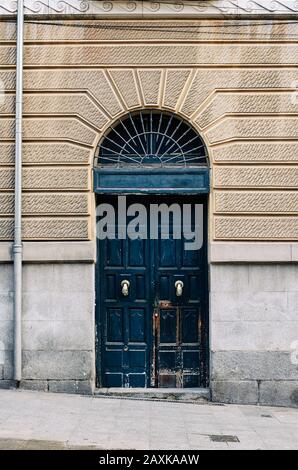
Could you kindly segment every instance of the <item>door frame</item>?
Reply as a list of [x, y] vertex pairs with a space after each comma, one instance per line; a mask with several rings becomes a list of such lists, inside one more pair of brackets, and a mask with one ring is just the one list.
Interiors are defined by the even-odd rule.
[[[174, 189], [170, 192], [168, 191], [152, 190], [152, 188], [138, 192], [130, 189], [126, 192], [111, 190], [100, 192], [100, 188], [95, 186], [95, 202], [97, 206], [100, 195], [107, 197], [114, 195], [137, 195], [149, 196], [153, 194], [165, 196], [171, 196], [176, 195], [181, 197], [189, 195], [196, 196], [205, 195], [206, 213], [205, 222], [206, 226], [204, 233], [206, 246], [205, 247], [204, 265], [206, 284], [206, 295], [204, 299], [207, 313], [206, 316], [206, 328], [204, 349], [206, 357], [204, 359], [204, 388], [208, 388], [210, 381], [210, 322], [209, 299], [209, 265], [208, 261], [209, 231], [209, 204], [210, 198], [208, 197], [209, 189], [209, 168], [204, 168], [204, 180], [207, 184], [202, 191], [189, 187], [190, 191], [184, 192], [180, 188]], [[102, 353], [103, 337], [102, 333], [104, 328], [103, 317], [101, 310], [100, 275], [100, 271], [101, 263], [99, 246], [100, 240], [96, 237], [96, 253], [95, 276], [95, 366], [95, 384], [96, 388], [103, 388], [103, 370], [104, 362], [102, 359]], [[150, 353], [151, 365], [152, 360], [153, 342], [155, 338], [151, 334], [151, 344]], [[117, 170], [117, 178], [120, 176]], [[160, 179], [160, 171], [158, 176]]]

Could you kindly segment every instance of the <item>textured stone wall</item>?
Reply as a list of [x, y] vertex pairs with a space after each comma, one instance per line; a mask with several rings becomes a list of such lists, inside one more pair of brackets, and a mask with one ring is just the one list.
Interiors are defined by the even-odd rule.
[[[212, 184], [210, 240], [246, 240], [295, 240], [298, 236], [297, 210], [298, 160], [298, 124], [297, 120], [298, 96], [297, 46], [294, 41], [298, 26], [288, 21], [284, 22], [225, 20], [167, 21], [81, 20], [34, 20], [30, 19], [25, 27], [24, 124], [24, 240], [89, 240], [94, 238], [93, 225], [92, 162], [96, 147], [104, 131], [120, 116], [131, 110], [148, 106], [174, 111], [192, 122], [205, 140], [209, 151], [212, 170]], [[15, 50], [15, 25], [4, 21], [0, 23], [0, 76], [5, 92], [0, 107], [0, 240], [11, 240], [13, 231], [13, 197]]]
[[256, 403], [277, 405], [298, 406], [298, 373], [297, 354], [294, 350], [298, 337], [298, 264], [212, 264], [211, 269], [211, 285], [212, 289], [210, 299], [211, 321], [211, 362], [212, 366], [211, 379], [213, 399], [217, 401], [244, 403]]
[[[104, 132], [121, 116], [132, 110], [150, 107], [173, 111], [190, 121], [202, 136], [208, 148], [211, 168], [210, 227], [211, 254], [219, 264], [211, 264], [210, 292], [211, 383], [214, 400], [223, 401], [297, 405], [298, 367], [290, 362], [291, 342], [298, 340], [297, 307], [298, 271], [293, 262], [298, 259], [294, 243], [258, 244], [254, 242], [293, 242], [298, 239], [298, 167], [298, 74], [297, 23], [288, 21], [228, 20], [165, 21], [81, 20], [30, 18], [25, 27], [24, 119], [23, 220], [24, 247], [23, 386], [48, 390], [87, 391], [94, 385], [95, 350], [94, 305], [94, 267], [92, 257], [85, 263], [84, 245], [94, 242], [94, 195], [92, 191], [92, 169], [95, 150]], [[15, 52], [15, 27], [13, 21], [0, 22], [0, 79], [6, 95], [0, 95], [0, 253], [5, 251], [5, 262], [10, 260], [7, 246], [13, 235]], [[12, 377], [12, 265], [0, 264], [0, 385], [9, 384]], [[261, 259], [268, 262], [285, 261], [289, 264], [255, 264]], [[41, 243], [42, 240], [73, 243]], [[244, 259], [245, 265], [231, 264]], [[74, 240], [82, 242], [79, 249]]]
[[[23, 362], [21, 386], [27, 388], [55, 391], [90, 393], [94, 384], [95, 357], [94, 352], [95, 347], [94, 308], [94, 264], [59, 264], [46, 263], [42, 264], [24, 264], [23, 293], [22, 334]], [[0, 387], [7, 387], [13, 383], [13, 301], [12, 264], [0, 264]]]

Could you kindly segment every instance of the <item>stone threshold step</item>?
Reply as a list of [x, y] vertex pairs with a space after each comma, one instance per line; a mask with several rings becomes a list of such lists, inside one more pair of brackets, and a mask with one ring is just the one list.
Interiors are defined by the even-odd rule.
[[183, 389], [173, 388], [99, 388], [94, 391], [94, 397], [116, 398], [146, 400], [170, 401], [174, 402], [178, 401], [180, 402], [205, 403], [210, 400], [210, 392], [208, 388], [187, 388]]

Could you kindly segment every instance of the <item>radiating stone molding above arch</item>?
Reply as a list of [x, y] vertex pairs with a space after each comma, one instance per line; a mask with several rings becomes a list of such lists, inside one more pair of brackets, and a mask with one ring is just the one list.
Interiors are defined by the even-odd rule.
[[[291, 241], [298, 237], [298, 202], [295, 191], [298, 186], [298, 128], [297, 87], [298, 81], [297, 24], [290, 21], [187, 20], [131, 21], [106, 21], [71, 18], [61, 21], [65, 2], [58, 3], [61, 10], [54, 21], [28, 21], [25, 30], [23, 181], [24, 236], [29, 240], [94, 240], [94, 195], [92, 191], [92, 166], [97, 145], [110, 128], [127, 114], [144, 109], [162, 110], [166, 113], [174, 113], [191, 124], [206, 143], [212, 169], [212, 195], [210, 199], [210, 240], [246, 241], [271, 240]], [[13, 234], [15, 67], [15, 20], [9, 21], [3, 16], [0, 26], [1, 53], [0, 58], [0, 78], [6, 93], [0, 109], [0, 240], [10, 240]], [[55, 2], [35, 0], [34, 6], [43, 5], [44, 10]], [[69, 0], [69, 5], [76, 6], [76, 0]], [[2, 1], [1, 6], [10, 4]]]

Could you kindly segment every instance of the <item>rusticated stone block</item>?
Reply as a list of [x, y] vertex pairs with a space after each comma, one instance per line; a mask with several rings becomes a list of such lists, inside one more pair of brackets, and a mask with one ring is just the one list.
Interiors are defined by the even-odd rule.
[[93, 296], [94, 294], [94, 265], [86, 263], [63, 263], [43, 263], [25, 264], [23, 270], [24, 275], [23, 280], [23, 291], [28, 293], [33, 292], [37, 293], [44, 292], [52, 292], [56, 294], [61, 293], [73, 296], [79, 293], [87, 293]]
[[294, 292], [298, 292], [298, 266], [295, 262], [290, 264], [262, 264], [250, 265], [248, 266], [249, 274], [249, 290], [253, 295], [257, 292], [268, 292], [273, 293], [284, 292], [288, 294]]
[[45, 168], [25, 168], [23, 172], [24, 185], [24, 189], [28, 189], [32, 190], [36, 189], [40, 190], [53, 189], [59, 189], [63, 191], [74, 189], [77, 190], [86, 190], [90, 189], [90, 176], [88, 168], [58, 168], [60, 167], [52, 168], [47, 167]]
[[[78, 337], [72, 338], [68, 335], [67, 340], [63, 346], [66, 350], [68, 346], [73, 338], [73, 347], [76, 345], [81, 348], [83, 343], [93, 346], [94, 333], [91, 329], [93, 324], [94, 306], [94, 293], [88, 292], [51, 291], [45, 286], [44, 290], [32, 292], [23, 292], [23, 318], [27, 321], [39, 321], [39, 327], [42, 328], [42, 320], [55, 321], [68, 321], [68, 325], [73, 333], [78, 329]], [[56, 342], [62, 343], [63, 339], [62, 333], [56, 330], [56, 325], [54, 325], [54, 333]], [[10, 314], [10, 319], [12, 314], [12, 299], [11, 297]], [[84, 334], [89, 335], [84, 338]], [[74, 321], [74, 325], [70, 324]], [[80, 325], [83, 327], [81, 330]], [[87, 322], [90, 322], [89, 326]]]
[[[37, 241], [39, 242], [31, 241], [27, 241], [23, 243], [24, 250], [23, 251], [23, 258], [24, 262], [45, 263], [81, 263], [93, 264], [96, 259], [96, 250], [95, 241], [85, 242], [87, 241], [72, 241], [68, 242], [62, 241]], [[1, 242], [0, 247], [3, 246], [2, 255], [0, 249], [0, 256], [5, 260], [10, 260], [10, 258], [6, 255], [9, 250], [10, 243], [5, 243]]]
[[[11, 316], [8, 320], [4, 320], [0, 319], [0, 353], [4, 350], [12, 350], [13, 348], [13, 323], [12, 318]], [[3, 361], [3, 356], [2, 359]]]
[[73, 239], [77, 240], [82, 239], [90, 240], [90, 233], [89, 226], [90, 222], [87, 218], [65, 219], [43, 218], [45, 219], [26, 219], [23, 228], [23, 235], [24, 239]]
[[[23, 345], [24, 349], [32, 351], [48, 350], [49, 351], [60, 351], [75, 350], [77, 351], [92, 350], [94, 346], [94, 330], [91, 318], [87, 318], [84, 320], [79, 321], [75, 320], [64, 320], [57, 319], [49, 321], [45, 319], [39, 320], [31, 320], [27, 319], [23, 324]], [[13, 346], [8, 344], [7, 349]], [[0, 336], [1, 334], [1, 322], [0, 323]]]
[[[42, 140], [47, 139], [51, 140], [55, 139], [60, 140], [62, 139], [69, 140], [83, 144], [92, 146], [96, 139], [97, 133], [94, 129], [75, 118], [62, 118], [56, 116], [53, 120], [53, 118], [46, 117], [25, 118], [23, 122], [23, 137], [27, 140]], [[6, 118], [4, 119], [0, 119], [0, 134], [2, 139], [13, 140], [14, 138], [14, 130], [15, 122], [13, 118]]]
[[24, 113], [28, 116], [31, 114], [36, 114], [49, 116], [50, 115], [69, 115], [78, 116], [87, 122], [90, 122], [95, 128], [102, 129], [106, 123], [107, 124], [108, 119], [100, 110], [87, 94], [77, 92], [73, 94], [68, 93], [66, 94], [58, 93], [60, 94], [24, 94]]
[[[123, 69], [113, 70], [112, 68], [109, 72], [109, 76], [110, 75], [126, 104], [127, 108], [137, 107], [141, 105], [140, 98], [138, 94], [135, 76], [134, 71], [130, 69], [121, 70]], [[89, 85], [92, 87], [92, 84]]]
[[274, 380], [270, 381], [262, 381], [260, 384], [260, 396], [259, 400], [260, 404], [264, 405], [285, 406], [298, 407], [298, 381], [284, 380], [281, 381]]
[[237, 241], [233, 242], [230, 241], [226, 242], [215, 242], [210, 244], [210, 257], [211, 267], [215, 263], [255, 263], [275, 263], [286, 262], [288, 263], [296, 260], [292, 254], [295, 243], [275, 241], [277, 242], [257, 242], [253, 241], [247, 242], [241, 242]]
[[3, 376], [4, 380], [13, 380], [13, 350], [4, 350], [6, 351], [2, 351], [3, 371]]
[[227, 264], [220, 264], [218, 265], [211, 265], [210, 271], [211, 279], [210, 278], [211, 292], [214, 293], [230, 293], [234, 292], [236, 293], [240, 292], [243, 293], [248, 291], [249, 281], [249, 270], [248, 265], [244, 264], [231, 265]]
[[12, 169], [6, 169], [8, 168], [2, 169], [0, 167], [0, 189], [3, 190], [13, 190], [14, 186], [14, 170]]
[[215, 90], [228, 89], [232, 88], [236, 90], [262, 88], [260, 89], [273, 88], [293, 87], [293, 85], [298, 79], [298, 74], [296, 70], [270, 69], [271, 68], [263, 69], [224, 69], [206, 69], [197, 69], [194, 79], [191, 83], [185, 100], [181, 109], [182, 112], [188, 116], [192, 115], [196, 116], [199, 109], [206, 98]]
[[223, 167], [215, 167], [214, 176], [214, 186], [217, 188], [239, 188], [243, 189], [248, 188], [254, 188], [258, 189], [263, 188], [281, 188], [279, 189], [290, 188], [295, 189], [298, 185], [298, 168], [293, 166], [291, 167], [285, 166], [287, 167], [253, 166], [239, 166]]
[[14, 227], [13, 220], [12, 218], [10, 219], [0, 219], [0, 241], [5, 240], [13, 240], [13, 233]]
[[226, 115], [239, 114], [244, 115], [245, 113], [250, 114], [284, 114], [297, 113], [298, 109], [298, 100], [293, 100], [293, 92], [278, 94], [278, 92], [270, 93], [248, 93], [242, 92], [241, 94], [236, 92], [222, 93], [219, 90], [214, 96], [214, 97], [200, 113], [195, 121], [201, 129], [211, 125], [216, 120]]
[[1, 22], [0, 25], [0, 38], [1, 42], [5, 42], [5, 41], [9, 42], [12, 41], [16, 41], [16, 26], [15, 22]]
[[[254, 292], [250, 291], [228, 292], [212, 292], [210, 298], [210, 310], [212, 313], [213, 322], [239, 322], [239, 330], [242, 326], [242, 322], [278, 322], [292, 320], [294, 321], [297, 317], [297, 302], [294, 297], [291, 299], [290, 294], [295, 294], [286, 292], [274, 291], [263, 291], [257, 290]], [[253, 324], [247, 323], [247, 329]], [[290, 305], [293, 300], [293, 307]]]
[[282, 351], [222, 351], [212, 352], [211, 360], [212, 364], [212, 379], [216, 381], [248, 381], [252, 380], [271, 381], [277, 380], [290, 381], [298, 381], [298, 365], [292, 363], [290, 352]]
[[278, 142], [237, 142], [229, 143], [214, 147], [212, 150], [213, 161], [217, 163], [222, 163], [226, 162], [231, 163], [268, 163], [272, 162], [281, 163], [293, 163], [298, 162], [298, 142], [292, 142], [280, 141]]
[[[52, 142], [23, 142], [23, 159], [24, 165], [29, 164], [78, 164], [85, 165], [90, 164], [93, 153], [93, 151], [71, 143], [59, 142], [60, 143]], [[0, 142], [0, 165], [12, 165], [14, 162], [15, 145], [11, 143]]]
[[13, 380], [0, 380], [0, 389], [8, 389], [15, 388], [15, 381]]
[[233, 240], [250, 240], [254, 239], [267, 240], [297, 240], [298, 232], [298, 218], [294, 217], [222, 217], [216, 216], [214, 219], [214, 238], [220, 240], [230, 239]]
[[[90, 240], [90, 220], [87, 218], [33, 218], [23, 219], [23, 240], [30, 240], [35, 239], [44, 240], [49, 239], [64, 240]], [[0, 240], [11, 240], [13, 237], [13, 218], [7, 219], [2, 218], [0, 221]]]
[[217, 402], [229, 403], [248, 404], [258, 404], [258, 385], [256, 381], [230, 381], [226, 380], [222, 381], [214, 380], [211, 383], [212, 401]]
[[93, 372], [93, 353], [90, 351], [33, 351], [23, 350], [23, 376], [24, 380], [45, 380], [49, 379], [58, 380], [89, 380]]
[[[241, 264], [228, 263], [222, 264], [215, 264], [211, 266], [211, 291], [224, 294], [233, 293], [237, 293], [241, 295], [250, 294], [254, 296], [257, 292], [261, 293], [266, 292], [285, 293], [298, 291], [298, 266], [294, 263], [289, 263], [285, 264], [276, 262], [271, 264], [263, 263], [250, 263], [246, 262]], [[277, 248], [273, 245], [272, 250]]]
[[[140, 102], [136, 85], [134, 78], [133, 69], [118, 70], [110, 69], [109, 73], [113, 80], [107, 81], [108, 75], [104, 76], [102, 71], [89, 69], [75, 70], [64, 70], [25, 70], [25, 83], [26, 89], [41, 89], [54, 88], [62, 91], [69, 88], [81, 90], [81, 82], [97, 100], [101, 108], [113, 116], [119, 114], [122, 110], [121, 106], [117, 97], [116, 85], [128, 107], [139, 106]], [[291, 87], [298, 79], [298, 73], [294, 70], [249, 70], [203, 69], [197, 71], [194, 79], [185, 90], [186, 96], [181, 111], [188, 116], [197, 110], [205, 98], [215, 89], [232, 87], [236, 89], [246, 88], [266, 88]], [[182, 69], [168, 69], [165, 87], [165, 105], [175, 109], [183, 88], [192, 68]], [[5, 70], [4, 81], [7, 89], [13, 89], [15, 83], [13, 77]], [[157, 87], [153, 80], [148, 86], [152, 91]]]
[[[22, 200], [23, 206], [22, 211], [23, 215], [50, 215], [48, 214], [57, 215], [87, 215], [89, 212], [89, 194], [64, 193], [66, 194], [56, 193], [45, 194], [37, 193], [24, 193]], [[14, 209], [14, 194], [0, 194], [0, 215], [13, 215]]]
[[139, 70], [138, 73], [139, 79], [141, 84], [141, 88], [145, 105], [157, 105], [159, 101], [159, 95], [161, 75], [161, 70]]
[[53, 380], [48, 380], [49, 391], [52, 392], [64, 393], [75, 394], [92, 394], [93, 388], [91, 382], [87, 380], [61, 380], [57, 381]]
[[[103, 110], [109, 115], [113, 117], [123, 112], [123, 108], [118, 98], [113, 85], [106, 74], [101, 70], [73, 68], [75, 69], [35, 70], [26, 70], [24, 76], [24, 85], [27, 90], [42, 89], [53, 89], [62, 91], [71, 89], [75, 90], [87, 89], [90, 94], [98, 102], [99, 109]], [[88, 50], [83, 47], [83, 52], [85, 49], [86, 57], [82, 59], [84, 64], [87, 59]], [[47, 55], [50, 49], [46, 47], [42, 49]], [[102, 66], [101, 58], [97, 57], [98, 65]], [[126, 84], [132, 86], [131, 81]]]
[[[84, 25], [89, 26], [90, 22], [81, 17], [79, 27], [74, 26], [62, 28], [59, 23], [37, 24], [28, 24], [25, 32], [27, 40], [31, 38], [34, 33], [35, 40], [50, 42], [54, 40], [66, 41], [70, 40], [81, 41], [131, 41], [158, 40], [163, 41], [192, 40], [197, 37], [201, 40], [214, 39], [214, 25], [216, 25], [216, 37], [218, 41], [229, 39], [233, 42], [259, 38], [264, 38], [268, 42], [279, 39], [284, 41], [286, 35], [293, 37], [296, 33], [296, 22], [252, 21], [246, 29], [241, 23], [222, 21], [222, 16], [219, 21], [205, 22], [202, 29], [202, 19], [195, 19], [195, 13], [199, 14], [203, 11], [207, 11], [208, 6], [218, 13], [219, 2], [214, 2], [209, 5], [201, 4], [199, 8], [195, 2], [191, 10], [193, 20], [183, 18], [186, 7], [191, 7], [186, 2], [183, 9], [177, 8], [177, 17], [167, 21], [167, 29], [164, 22], [159, 17], [159, 12], [174, 14], [173, 4], [163, 3], [156, 12], [156, 4], [144, 5], [145, 11], [154, 13], [154, 28], [150, 19], [142, 20], [142, 28], [139, 20], [132, 21], [133, 17], [132, 12], [127, 5], [120, 5], [119, 10], [123, 12], [127, 11], [129, 16], [129, 29], [125, 20], [117, 20], [117, 29], [114, 22], [109, 15], [109, 11], [105, 12], [98, 4], [98, 9], [101, 15], [105, 14], [104, 23], [105, 27], [85, 28]], [[15, 23], [5, 23], [0, 30], [0, 38], [9, 42], [15, 39]], [[225, 10], [236, 5], [223, 2]], [[102, 19], [97, 22], [93, 20], [95, 25], [101, 25]], [[264, 2], [264, 13], [269, 13]], [[134, 13], [140, 14], [140, 10], [135, 8]], [[262, 11], [259, 3], [258, 14]], [[117, 3], [112, 11], [117, 10]], [[280, 11], [281, 5], [275, 6]], [[99, 2], [95, 2], [94, 9]], [[284, 3], [285, 12], [288, 11]]]
[[7, 294], [10, 292], [13, 292], [13, 272], [12, 265], [10, 264], [1, 264], [0, 271], [0, 293]]
[[223, 191], [216, 191], [214, 194], [214, 208], [216, 213], [230, 213], [235, 214], [243, 212], [244, 213], [298, 213], [298, 192], [275, 192], [271, 191], [261, 192], [253, 191], [249, 192]]
[[15, 47], [14, 47], [10, 45], [4, 45], [1, 47], [2, 51], [0, 59], [0, 65], [14, 65], [16, 61], [16, 52]]
[[[233, 321], [220, 321], [212, 323], [211, 348], [214, 351], [236, 351], [240, 350], [249, 351], [275, 351], [277, 350], [286, 351], [290, 349], [292, 343], [297, 342], [298, 320], [263, 320], [261, 318], [257, 320], [241, 320], [237, 319]], [[262, 312], [262, 308], [260, 305], [260, 316]], [[270, 296], [270, 292], [266, 295]], [[267, 308], [264, 305], [263, 309]]]
[[209, 129], [206, 133], [210, 143], [214, 144], [229, 140], [246, 139], [250, 140], [259, 139], [267, 140], [271, 138], [283, 140], [284, 139], [297, 139], [298, 135], [298, 121], [296, 117], [274, 116], [269, 117], [227, 117], [218, 124]]
[[[36, 65], [71, 65], [75, 66], [79, 64], [108, 66], [109, 65], [132, 65], [136, 66], [149, 65], [195, 65], [204, 64], [208, 65], [225, 64], [239, 64], [239, 57], [242, 64], [287, 64], [296, 65], [298, 61], [298, 52], [295, 44], [273, 44], [267, 45], [259, 44], [257, 48], [253, 45], [247, 44], [225, 44], [224, 48], [221, 44], [213, 44], [211, 48], [203, 44], [191, 45], [172, 44], [168, 45], [154, 45], [150, 44], [133, 45], [129, 47], [120, 45], [78, 45], [74, 47], [65, 43], [63, 48], [54, 45], [49, 48], [41, 48], [31, 44], [27, 46], [26, 54], [27, 64]], [[9, 65], [14, 65], [14, 48], [10, 46], [3, 46], [2, 57], [2, 64]]]
[[168, 69], [166, 75], [165, 92], [163, 105], [169, 108], [175, 109], [179, 98], [183, 90], [186, 85], [186, 82], [190, 75], [191, 69], [174, 70]]
[[26, 390], [38, 391], [42, 391], [44, 392], [48, 391], [48, 384], [47, 380], [21, 380], [20, 384], [20, 388]]

